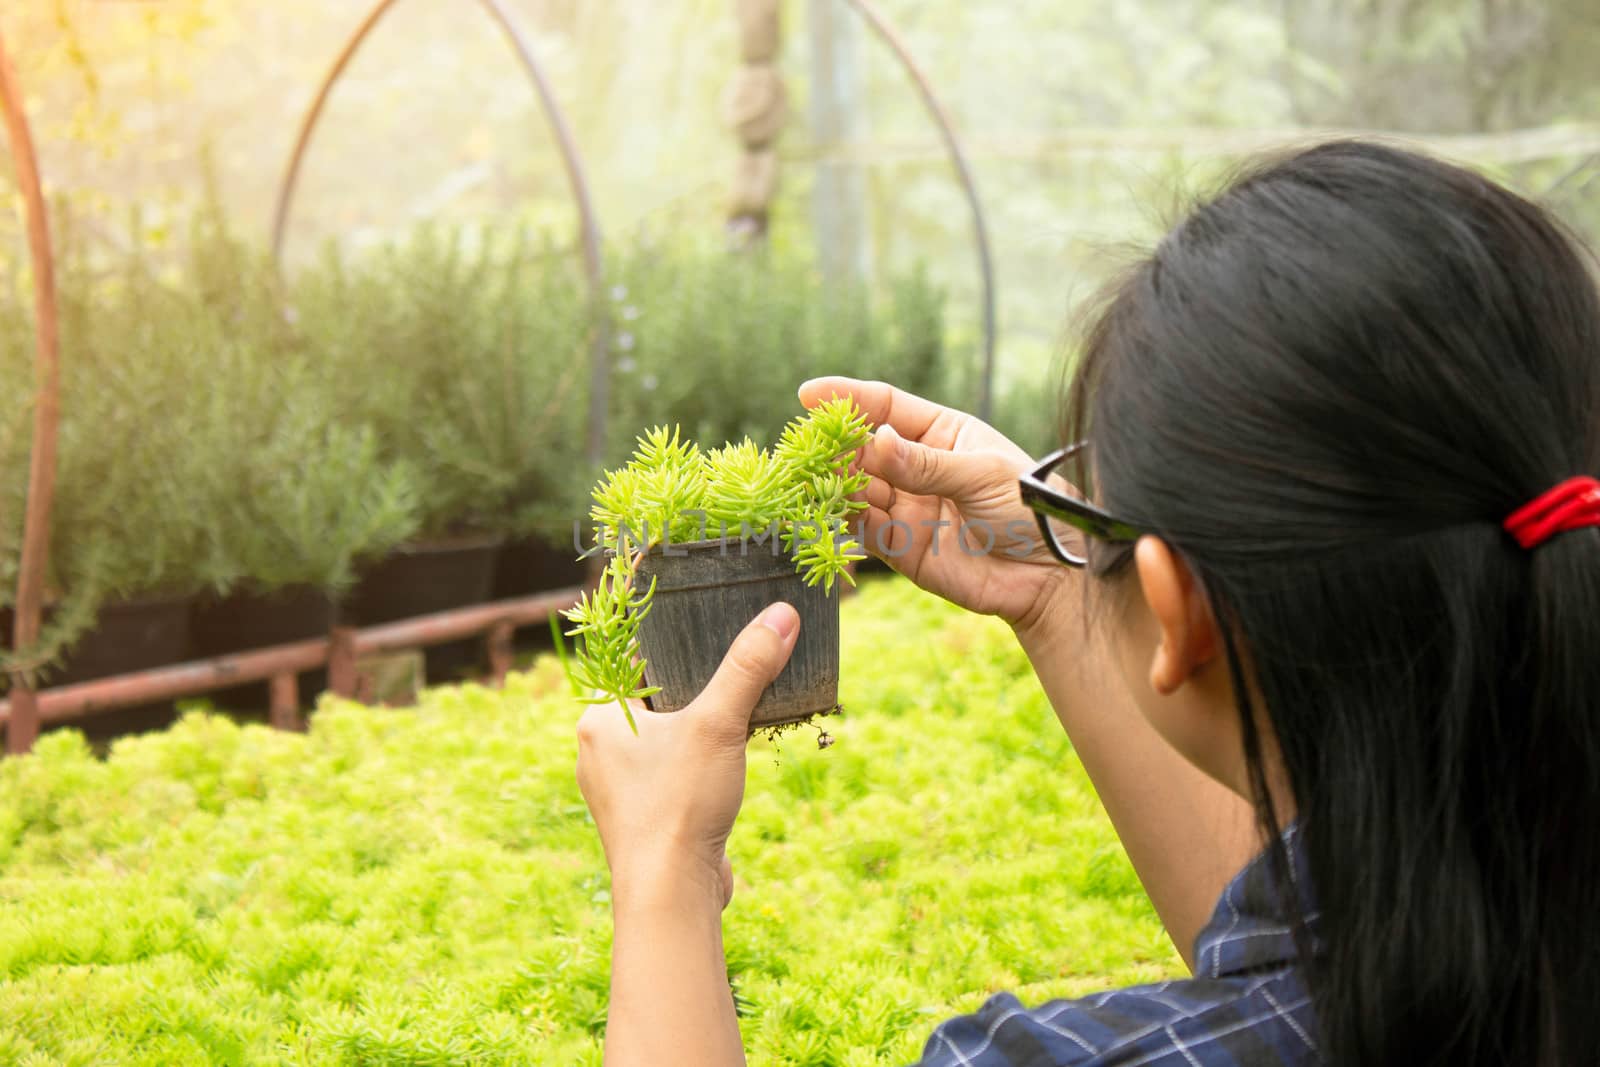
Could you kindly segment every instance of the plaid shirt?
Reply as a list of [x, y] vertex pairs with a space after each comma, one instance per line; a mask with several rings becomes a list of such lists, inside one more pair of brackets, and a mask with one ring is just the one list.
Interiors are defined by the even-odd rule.
[[[1010, 993], [992, 996], [976, 1014], [953, 1019], [936, 1028], [917, 1067], [1137, 1067], [1260, 1067], [1319, 1063], [1311, 1001], [1296, 967], [1297, 952], [1293, 932], [1276, 902], [1265, 854], [1252, 861], [1226, 888], [1210, 921], [1197, 937], [1195, 978], [1108, 992], [1077, 1000], [1054, 1001], [1029, 1011]], [[1291, 856], [1291, 872], [1315, 942], [1316, 917], [1295, 825], [1283, 834]]]

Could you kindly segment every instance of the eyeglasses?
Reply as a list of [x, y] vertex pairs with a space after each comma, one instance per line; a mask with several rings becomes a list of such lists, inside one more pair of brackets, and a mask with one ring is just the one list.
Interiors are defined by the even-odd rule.
[[1148, 531], [1113, 516], [1095, 505], [1063, 478], [1064, 489], [1052, 485], [1049, 480], [1055, 471], [1089, 447], [1089, 442], [1082, 441], [1052, 453], [1030, 472], [1020, 478], [1021, 499], [1035, 514], [1045, 545], [1058, 560], [1070, 566], [1081, 568], [1087, 565], [1087, 538], [1113, 543], [1133, 543]]

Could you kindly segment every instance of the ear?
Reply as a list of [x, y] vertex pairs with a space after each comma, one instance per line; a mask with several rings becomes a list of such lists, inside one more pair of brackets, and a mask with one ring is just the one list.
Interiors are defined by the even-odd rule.
[[1144, 599], [1161, 631], [1161, 639], [1151, 663], [1149, 684], [1161, 695], [1171, 695], [1217, 655], [1219, 635], [1210, 606], [1189, 567], [1159, 538], [1147, 536], [1140, 539], [1135, 550], [1135, 562]]

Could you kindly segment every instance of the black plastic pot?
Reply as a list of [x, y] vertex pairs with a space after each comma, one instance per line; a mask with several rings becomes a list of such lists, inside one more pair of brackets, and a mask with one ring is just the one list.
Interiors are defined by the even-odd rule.
[[496, 559], [492, 595], [497, 600], [531, 596], [539, 593], [584, 585], [587, 577], [586, 564], [576, 558], [577, 552], [570, 546], [557, 546], [539, 539], [519, 539], [506, 542], [500, 549]]
[[369, 569], [361, 579], [346, 606], [345, 616], [359, 625], [368, 626], [440, 612], [488, 600], [493, 586], [496, 558], [504, 538], [487, 536], [402, 546]]
[[[323, 590], [309, 586], [294, 586], [268, 591], [238, 590], [225, 597], [203, 597], [196, 602], [190, 619], [195, 658], [208, 658], [327, 637], [337, 619], [336, 607]], [[266, 682], [223, 689], [210, 696], [218, 706], [234, 710], [265, 710], [270, 700]], [[304, 673], [298, 678], [301, 706], [311, 706], [326, 687], [326, 671]]]
[[[190, 638], [189, 597], [154, 597], [112, 601], [102, 606], [95, 625], [68, 650], [59, 666], [47, 672], [42, 684], [51, 688], [180, 663], [188, 656]], [[14, 631], [14, 614], [8, 609], [0, 614], [0, 642], [9, 649]]]
[[652, 607], [639, 628], [647, 684], [662, 688], [651, 700], [655, 711], [678, 711], [697, 697], [716, 671], [735, 637], [768, 605], [783, 600], [796, 607], [801, 619], [799, 638], [788, 665], [761, 698], [752, 716], [751, 730], [802, 721], [837, 710], [840, 645], [838, 585], [829, 594], [820, 586], [808, 587], [789, 556], [774, 552], [772, 544], [711, 541], [671, 546], [671, 556], [658, 549], [641, 560], [637, 581], [645, 588], [653, 578], [657, 584]]
[[[46, 671], [41, 683], [46, 687], [58, 687], [172, 665], [186, 660], [190, 652], [190, 597], [153, 597], [113, 601], [102, 606], [95, 625], [68, 650], [59, 667]], [[175, 706], [168, 701], [127, 707], [63, 725], [82, 731], [100, 750], [117, 736], [168, 727], [176, 718]], [[15, 615], [8, 609], [0, 614], [0, 645], [11, 648]]]
[[207, 597], [196, 601], [192, 617], [193, 643], [198, 657], [205, 658], [328, 636], [336, 620], [336, 607], [324, 591], [311, 586], [292, 586], [268, 591], [238, 590], [225, 597]]
[[[529, 539], [506, 542], [497, 559], [493, 591], [494, 600], [504, 600], [530, 596], [551, 591], [585, 586], [589, 580], [588, 564], [575, 558], [577, 553], [569, 546], [555, 546], [543, 541]], [[520, 628], [514, 635], [515, 650], [520, 654], [542, 654], [554, 651], [554, 640], [549, 626], [540, 625]]]
[[[371, 568], [359, 582], [343, 612], [344, 621], [350, 625], [371, 626], [486, 602], [491, 598], [497, 555], [504, 539], [499, 536], [484, 536], [433, 543], [420, 543], [400, 548]], [[483, 669], [483, 641], [474, 639], [436, 646], [427, 650], [427, 672], [430, 682], [453, 681]]]

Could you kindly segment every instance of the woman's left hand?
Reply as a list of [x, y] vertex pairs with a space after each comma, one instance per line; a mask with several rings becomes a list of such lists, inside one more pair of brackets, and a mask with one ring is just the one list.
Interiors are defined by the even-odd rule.
[[721, 911], [732, 897], [732, 873], [724, 849], [743, 798], [749, 721], [756, 702], [789, 660], [799, 629], [799, 617], [789, 604], [771, 605], [735, 639], [715, 676], [695, 701], [672, 715], [637, 711], [637, 737], [615, 706], [592, 706], [579, 723], [578, 783], [597, 825], [610, 869], [614, 933], [605, 1050], [606, 1067], [736, 1067], [745, 1063], [722, 944]]
[[717, 892], [724, 908], [732, 895], [732, 874], [724, 848], [743, 800], [750, 715], [761, 694], [785, 667], [798, 635], [799, 619], [793, 607], [780, 602], [769, 607], [735, 639], [715, 676], [698, 698], [679, 712], [665, 715], [636, 710], [638, 735], [634, 736], [617, 706], [595, 704], [584, 713], [578, 727], [578, 782], [598, 829], [611, 872], [613, 897], [639, 887], [676, 882]]

